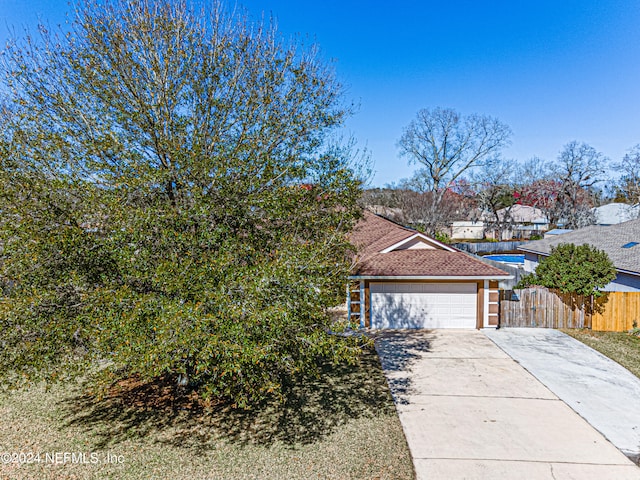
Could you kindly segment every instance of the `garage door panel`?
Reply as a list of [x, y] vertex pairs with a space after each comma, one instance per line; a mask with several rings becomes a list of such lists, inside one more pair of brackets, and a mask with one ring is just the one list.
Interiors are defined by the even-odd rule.
[[476, 283], [453, 283], [449, 284], [443, 283], [376, 283], [370, 283], [370, 288], [372, 293], [393, 292], [404, 292], [439, 293], [444, 293], [448, 294], [453, 293], [475, 293], [477, 288]]
[[393, 308], [386, 307], [377, 310], [377, 313], [373, 319], [373, 328], [403, 328], [424, 328], [422, 318], [426, 317], [424, 313], [413, 308]]
[[477, 284], [467, 284], [404, 283], [372, 283], [370, 287], [371, 297], [371, 319], [373, 328], [475, 328], [476, 320]]

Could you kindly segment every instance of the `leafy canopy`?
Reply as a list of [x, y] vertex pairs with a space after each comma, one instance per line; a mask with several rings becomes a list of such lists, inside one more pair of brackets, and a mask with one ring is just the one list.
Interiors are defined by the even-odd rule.
[[597, 297], [601, 295], [600, 290], [616, 277], [615, 267], [605, 252], [586, 244], [577, 246], [573, 244], [561, 244], [556, 247], [552, 247], [551, 254], [540, 262], [533, 274], [523, 277], [516, 288], [523, 288], [533, 285], [537, 285], [559, 290], [563, 293], [573, 293], [588, 296], [593, 295]]
[[0, 382], [12, 384], [44, 378], [50, 380], [98, 370], [94, 379], [99, 386], [133, 375], [148, 379], [169, 375], [198, 386], [201, 394], [231, 399], [243, 407], [280, 392], [284, 381], [295, 375], [313, 373], [319, 361], [355, 361], [359, 348], [356, 340], [337, 337], [326, 309], [342, 301], [351, 250], [346, 236], [359, 216], [356, 201], [360, 193], [358, 161], [350, 143], [339, 142], [335, 134], [351, 110], [342, 100], [342, 88], [313, 50], [281, 41], [272, 26], [252, 25], [243, 17], [228, 14], [216, 3], [210, 11], [195, 11], [185, 3], [166, 0], [90, 0], [79, 7], [70, 34], [55, 34], [42, 27], [37, 36], [12, 43], [4, 53], [2, 69], [7, 95], [0, 129], [0, 366]]

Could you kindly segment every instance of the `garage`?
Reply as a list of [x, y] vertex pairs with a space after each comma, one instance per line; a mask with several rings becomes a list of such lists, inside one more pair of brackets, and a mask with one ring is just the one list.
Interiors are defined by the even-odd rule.
[[366, 210], [350, 235], [350, 241], [356, 247], [352, 271], [348, 278], [346, 305], [348, 321], [363, 328], [382, 329], [432, 329], [449, 328], [469, 329], [497, 327], [499, 323], [499, 281], [513, 278], [508, 273], [480, 259], [465, 253], [424, 234], [400, 225]]
[[465, 283], [385, 282], [370, 282], [371, 328], [389, 328], [393, 329], [412, 328], [476, 328], [478, 311], [477, 307], [478, 289], [477, 283]]

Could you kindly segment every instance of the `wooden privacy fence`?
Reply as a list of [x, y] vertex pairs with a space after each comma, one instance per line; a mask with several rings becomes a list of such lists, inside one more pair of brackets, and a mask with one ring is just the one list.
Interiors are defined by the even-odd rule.
[[516, 291], [506, 290], [500, 291], [500, 325], [507, 327], [577, 328], [590, 328], [596, 331], [626, 331], [633, 327], [634, 322], [640, 323], [640, 292], [606, 292], [600, 297], [592, 301], [591, 297], [570, 294], [566, 294], [540, 287], [536, 287]]
[[592, 329], [598, 331], [626, 331], [634, 327], [634, 323], [640, 324], [640, 292], [607, 292], [596, 301], [601, 306], [601, 310], [596, 310], [593, 315]]
[[510, 251], [516, 251], [519, 246], [528, 242], [520, 241], [506, 241], [504, 242], [492, 242], [470, 243], [466, 242], [454, 243], [451, 245], [454, 247], [473, 254], [482, 253], [492, 253]]

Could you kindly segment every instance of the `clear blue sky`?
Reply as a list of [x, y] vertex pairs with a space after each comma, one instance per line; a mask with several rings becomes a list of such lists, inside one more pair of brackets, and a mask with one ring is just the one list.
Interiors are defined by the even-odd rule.
[[[398, 157], [396, 143], [404, 127], [421, 107], [451, 107], [465, 114], [477, 113], [495, 116], [510, 126], [514, 133], [512, 147], [504, 151], [504, 157], [525, 160], [535, 155], [553, 161], [563, 145], [572, 140], [585, 141], [617, 162], [632, 145], [640, 143], [640, 0], [533, 0], [365, 1], [239, 0], [256, 19], [263, 13], [276, 17], [281, 33], [287, 37], [296, 34], [319, 43], [325, 58], [334, 60], [338, 76], [346, 86], [348, 96], [360, 105], [358, 112], [346, 126], [362, 146], [366, 145], [370, 151], [376, 172], [371, 184], [379, 186], [410, 176], [415, 168]], [[7, 25], [35, 27], [38, 18], [48, 19], [51, 24], [64, 22], [67, 2], [59, 0], [0, 0], [0, 41], [7, 38]]]

